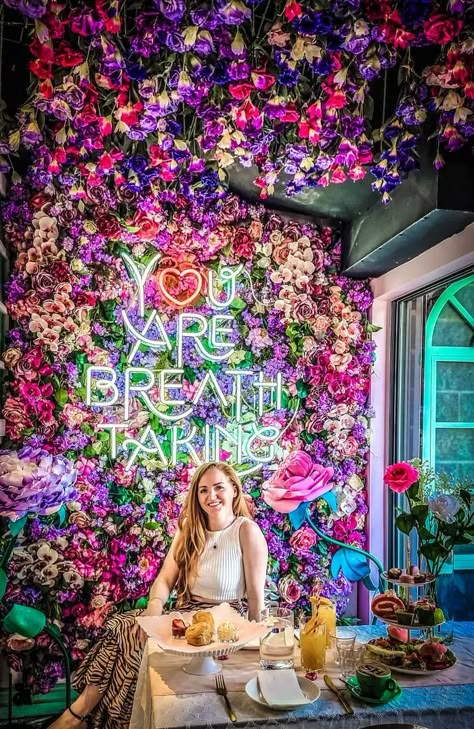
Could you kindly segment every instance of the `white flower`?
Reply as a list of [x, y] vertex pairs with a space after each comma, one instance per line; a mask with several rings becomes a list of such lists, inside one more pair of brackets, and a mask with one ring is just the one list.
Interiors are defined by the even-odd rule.
[[428, 506], [436, 518], [447, 523], [453, 523], [456, 521], [455, 516], [461, 508], [462, 505], [460, 500], [452, 494], [441, 493], [437, 493], [428, 499]]

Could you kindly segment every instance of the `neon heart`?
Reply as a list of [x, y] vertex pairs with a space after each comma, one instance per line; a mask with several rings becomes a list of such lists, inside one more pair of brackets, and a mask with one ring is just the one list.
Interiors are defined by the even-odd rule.
[[[177, 307], [183, 307], [191, 303], [200, 295], [203, 284], [203, 279], [201, 274], [198, 270], [189, 268], [183, 270], [173, 267], [160, 269], [158, 276], [158, 286], [165, 299]], [[196, 286], [195, 290], [191, 295], [184, 299], [177, 299], [166, 289], [165, 276], [172, 275], [179, 279], [189, 275], [193, 276], [196, 282]]]

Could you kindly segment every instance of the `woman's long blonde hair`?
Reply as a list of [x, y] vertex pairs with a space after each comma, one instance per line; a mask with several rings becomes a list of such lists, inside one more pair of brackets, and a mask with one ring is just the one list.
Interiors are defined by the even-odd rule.
[[210, 468], [217, 468], [227, 477], [236, 490], [236, 494], [233, 501], [233, 512], [236, 517], [241, 516], [251, 518], [244, 496], [240, 479], [234, 469], [229, 465], [223, 462], [209, 462], [198, 467], [192, 477], [189, 489], [178, 522], [180, 533], [174, 547], [174, 558], [177, 564], [179, 571], [176, 587], [179, 605], [183, 603], [190, 598], [190, 592], [189, 585], [193, 583], [197, 570], [198, 560], [204, 549], [206, 541], [206, 531], [207, 527], [205, 514], [199, 503], [198, 496], [198, 488], [202, 477]]

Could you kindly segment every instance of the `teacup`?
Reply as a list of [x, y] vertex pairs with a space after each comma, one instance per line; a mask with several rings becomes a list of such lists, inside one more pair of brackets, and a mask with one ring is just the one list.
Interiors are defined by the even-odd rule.
[[372, 662], [367, 662], [360, 665], [356, 670], [356, 674], [360, 687], [362, 695], [377, 699], [382, 697], [383, 693], [387, 690], [393, 691], [396, 687], [396, 683], [391, 677], [391, 671], [387, 667], [380, 663]]

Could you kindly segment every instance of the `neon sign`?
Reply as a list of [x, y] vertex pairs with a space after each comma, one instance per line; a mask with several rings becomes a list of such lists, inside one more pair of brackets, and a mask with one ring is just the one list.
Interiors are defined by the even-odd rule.
[[[123, 257], [136, 289], [136, 306], [122, 313], [123, 324], [133, 343], [128, 354], [125, 367], [120, 371], [112, 367], [89, 365], [86, 371], [86, 404], [107, 412], [114, 408], [114, 419], [120, 411], [119, 422], [105, 420], [96, 427], [109, 433], [109, 452], [112, 459], [117, 457], [120, 445], [127, 453], [127, 471], [141, 456], [157, 459], [162, 466], [175, 466], [184, 453], [197, 465], [210, 460], [220, 460], [222, 448], [230, 451], [230, 461], [240, 465], [241, 473], [252, 473], [279, 455], [278, 440], [294, 418], [283, 428], [278, 424], [266, 424], [264, 416], [281, 407], [286, 396], [281, 374], [277, 373], [274, 379], [267, 379], [263, 372], [254, 369], [231, 367], [228, 361], [236, 349], [236, 322], [233, 314], [227, 312], [236, 298], [237, 281], [243, 270], [242, 266], [221, 268], [219, 273], [208, 271], [205, 301], [213, 313], [207, 316], [197, 311], [180, 311], [175, 318], [176, 332], [172, 337], [166, 329], [167, 318], [156, 309], [145, 309], [145, 288], [160, 258], [157, 253], [146, 266], [141, 266], [125, 253]], [[183, 270], [171, 267], [161, 269], [155, 279], [165, 302], [180, 310], [204, 294], [205, 279], [201, 271], [190, 268]], [[211, 424], [192, 417], [204, 394], [219, 406], [225, 418], [225, 425]], [[187, 349], [207, 363], [200, 376], [196, 375], [191, 396], [183, 397]], [[191, 295], [181, 300], [166, 288], [165, 277], [168, 273], [175, 277], [192, 276], [194, 288]], [[137, 438], [125, 437], [133, 419], [134, 403], [138, 399], [155, 425], [148, 423]], [[133, 365], [141, 345], [156, 353], [157, 361], [165, 353], [172, 366], [150, 368]], [[136, 324], [137, 317], [143, 321], [143, 327]]]

